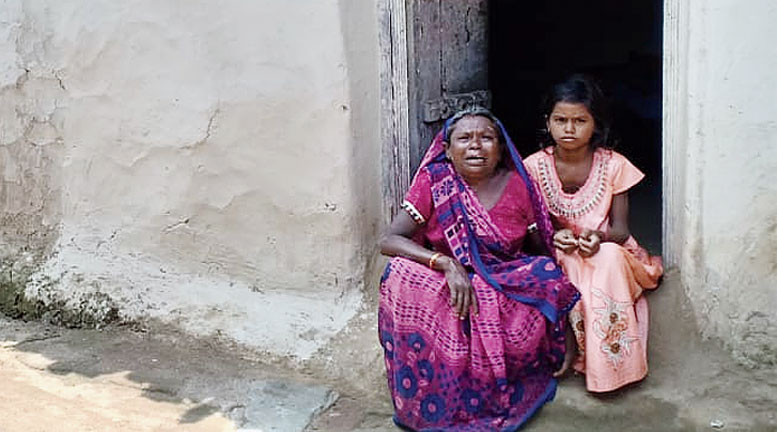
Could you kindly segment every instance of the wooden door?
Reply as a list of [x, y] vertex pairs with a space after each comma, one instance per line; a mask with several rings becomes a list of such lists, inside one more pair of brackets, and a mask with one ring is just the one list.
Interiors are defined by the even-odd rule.
[[490, 96], [488, 89], [488, 0], [407, 0], [407, 24], [409, 160], [411, 173], [415, 171], [429, 144], [447, 117], [466, 106], [475, 104], [490, 107]]
[[490, 107], [490, 94], [488, 90], [488, 0], [385, 0], [378, 3], [380, 20], [382, 124], [381, 128], [383, 169], [383, 205], [386, 224], [399, 209], [399, 205], [409, 185], [410, 180], [430, 142], [442, 125], [443, 120], [467, 105], [476, 104]]

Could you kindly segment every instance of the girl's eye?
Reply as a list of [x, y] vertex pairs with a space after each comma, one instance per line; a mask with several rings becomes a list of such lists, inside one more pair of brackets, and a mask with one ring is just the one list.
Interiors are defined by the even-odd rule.
[[575, 120], [577, 121], [575, 122], [582, 124], [587, 122], [587, 120], [583, 118], [579, 118]]

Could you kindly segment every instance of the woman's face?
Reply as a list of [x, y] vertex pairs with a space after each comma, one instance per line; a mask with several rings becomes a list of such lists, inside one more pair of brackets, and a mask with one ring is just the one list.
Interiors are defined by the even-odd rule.
[[547, 120], [547, 127], [555, 143], [560, 147], [566, 150], [576, 150], [589, 145], [592, 136], [595, 130], [595, 122], [587, 107], [581, 103], [559, 102], [555, 105]]
[[501, 157], [501, 145], [496, 127], [490, 119], [480, 116], [465, 116], [456, 122], [450, 135], [450, 142], [446, 143], [446, 155], [451, 160], [456, 172], [468, 181], [485, 179], [493, 175]]

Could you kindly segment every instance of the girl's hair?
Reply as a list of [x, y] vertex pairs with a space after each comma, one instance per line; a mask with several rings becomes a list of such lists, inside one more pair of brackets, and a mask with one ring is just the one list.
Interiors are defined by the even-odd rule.
[[483, 117], [491, 121], [497, 133], [500, 147], [500, 161], [498, 165], [503, 168], [510, 158], [507, 147], [508, 145], [499, 125], [499, 121], [495, 115], [489, 110], [481, 106], [473, 105], [457, 112], [445, 121], [443, 134], [445, 142], [450, 143], [450, 138], [455, 128], [456, 123], [463, 118], [470, 116]]
[[[545, 126], [556, 104], [562, 102], [583, 104], [594, 118], [595, 128], [589, 144], [594, 148], [599, 147], [613, 148], [616, 144], [616, 139], [612, 128], [609, 104], [601, 89], [591, 77], [581, 74], [574, 74], [552, 86], [542, 101], [541, 112]], [[556, 145], [546, 126], [540, 135], [540, 148]]]

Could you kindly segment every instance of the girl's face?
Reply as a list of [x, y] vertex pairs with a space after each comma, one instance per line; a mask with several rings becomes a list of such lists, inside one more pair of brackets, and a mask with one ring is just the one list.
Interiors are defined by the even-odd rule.
[[595, 130], [595, 122], [587, 107], [581, 103], [559, 102], [555, 105], [547, 120], [547, 127], [555, 143], [564, 150], [576, 150], [588, 146], [591, 138]]
[[496, 127], [490, 119], [480, 116], [465, 116], [456, 122], [450, 135], [450, 142], [446, 143], [446, 155], [451, 161], [456, 171], [467, 180], [476, 180], [486, 178], [493, 174], [501, 158], [501, 148]]

